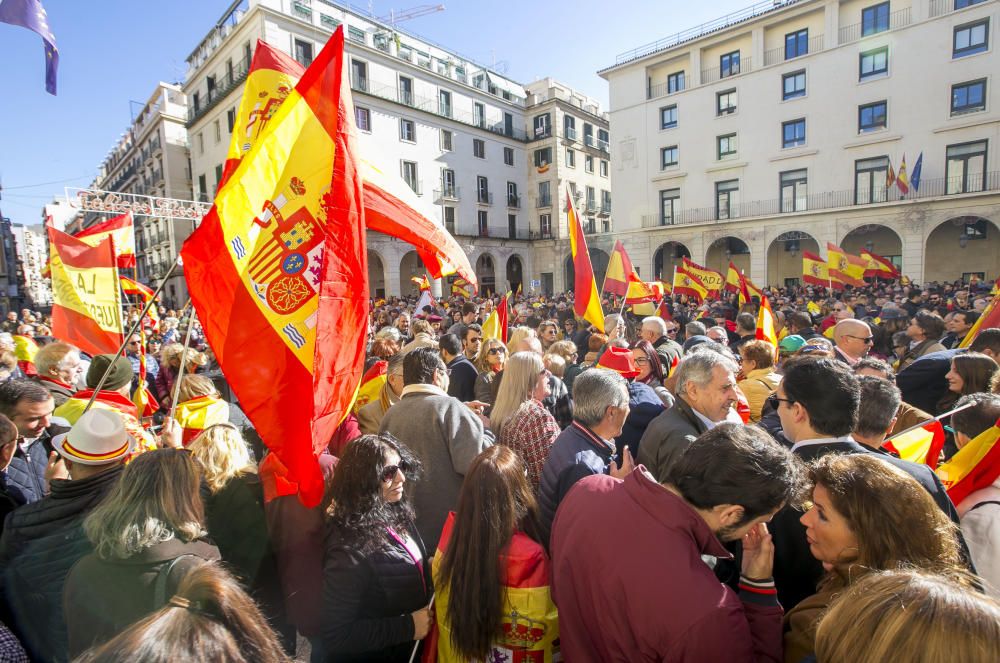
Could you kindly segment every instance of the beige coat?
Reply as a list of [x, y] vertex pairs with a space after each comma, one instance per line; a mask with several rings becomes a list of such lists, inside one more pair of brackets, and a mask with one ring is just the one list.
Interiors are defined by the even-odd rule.
[[766, 400], [776, 389], [781, 380], [781, 376], [775, 372], [773, 367], [751, 370], [747, 375], [745, 379], [738, 382], [738, 386], [747, 398], [750, 411], [750, 421], [756, 423], [761, 419], [761, 412]]

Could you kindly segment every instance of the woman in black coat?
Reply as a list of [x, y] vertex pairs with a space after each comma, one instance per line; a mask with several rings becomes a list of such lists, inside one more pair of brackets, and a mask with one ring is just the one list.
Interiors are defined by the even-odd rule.
[[353, 441], [338, 464], [330, 489], [332, 499], [326, 537], [323, 598], [324, 644], [325, 660], [332, 662], [357, 661], [407, 662], [416, 641], [426, 637], [434, 616], [428, 606], [432, 592], [429, 563], [424, 545], [413, 523], [413, 512], [404, 492], [405, 481], [417, 478], [420, 464], [407, 448], [389, 436], [365, 435]]

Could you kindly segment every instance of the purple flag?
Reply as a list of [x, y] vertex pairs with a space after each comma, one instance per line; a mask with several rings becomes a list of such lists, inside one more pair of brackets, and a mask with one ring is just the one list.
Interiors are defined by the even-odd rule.
[[49, 27], [45, 10], [42, 5], [40, 0], [0, 0], [0, 22], [21, 26], [33, 31], [41, 36], [44, 42], [46, 62], [46, 89], [51, 95], [56, 95], [57, 85], [57, 72], [59, 56], [54, 37]]

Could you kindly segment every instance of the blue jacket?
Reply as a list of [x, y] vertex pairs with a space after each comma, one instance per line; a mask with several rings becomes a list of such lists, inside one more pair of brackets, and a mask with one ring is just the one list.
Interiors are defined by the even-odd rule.
[[8, 494], [19, 504], [27, 504], [37, 502], [45, 496], [45, 480], [44, 476], [48, 461], [49, 454], [53, 449], [51, 442], [52, 436], [67, 432], [68, 428], [57, 426], [51, 426], [42, 435], [28, 446], [24, 452], [19, 445], [6, 471], [6, 485]]
[[622, 434], [615, 439], [619, 450], [627, 445], [633, 458], [637, 462], [640, 441], [647, 427], [651, 421], [664, 411], [663, 402], [651, 387], [643, 383], [631, 381], [628, 385], [630, 412], [624, 424]]

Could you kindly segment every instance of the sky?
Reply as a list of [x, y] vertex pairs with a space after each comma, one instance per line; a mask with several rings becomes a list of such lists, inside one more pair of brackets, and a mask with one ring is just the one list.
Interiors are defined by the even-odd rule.
[[[90, 185], [105, 155], [131, 123], [132, 100], [141, 108], [159, 81], [182, 82], [186, 71], [185, 59], [229, 6], [231, 0], [42, 0], [60, 52], [57, 97], [45, 93], [42, 38], [25, 29], [0, 23], [0, 183], [3, 187], [0, 211], [15, 223], [39, 224], [43, 205], [64, 194], [64, 188]], [[626, 0], [620, 5], [602, 0], [507, 0], [501, 3], [478, 0], [444, 0], [446, 10], [401, 23], [399, 27], [501, 71], [523, 84], [549, 75], [591, 96], [607, 108], [607, 84], [595, 72], [614, 63], [617, 54], [713, 20], [753, 4], [750, 0], [720, 0], [693, 4], [688, 0]], [[376, 16], [403, 11], [434, 0], [375, 0], [371, 4]], [[364, 0], [355, 0], [355, 5], [369, 6]]]

